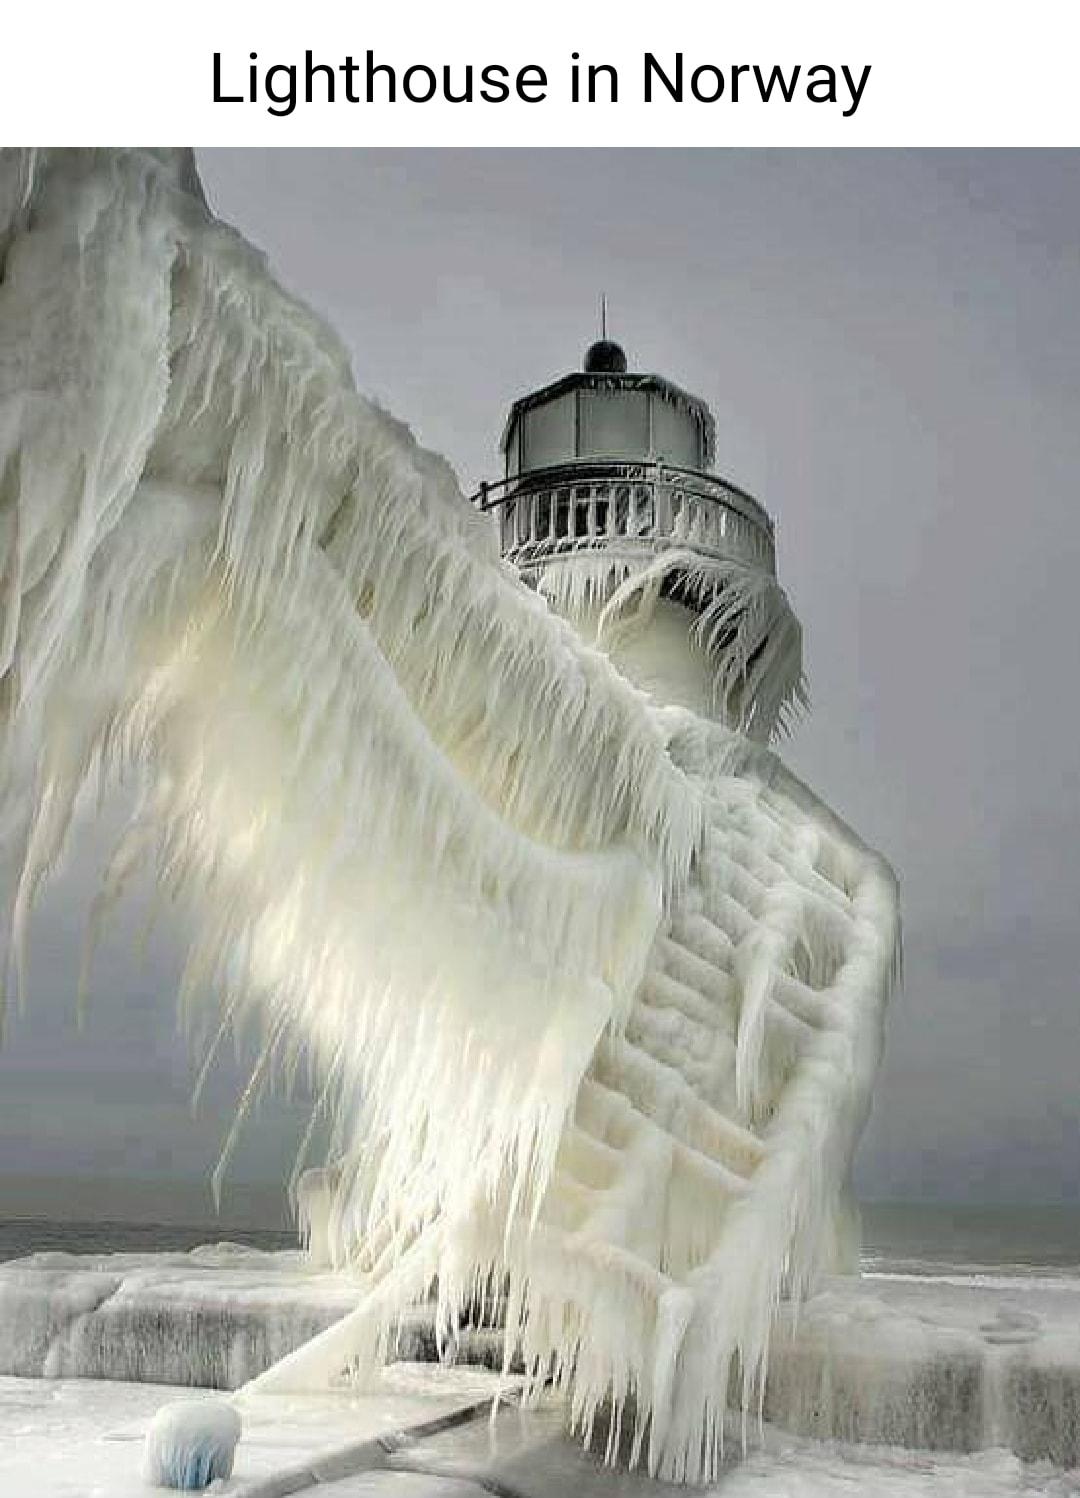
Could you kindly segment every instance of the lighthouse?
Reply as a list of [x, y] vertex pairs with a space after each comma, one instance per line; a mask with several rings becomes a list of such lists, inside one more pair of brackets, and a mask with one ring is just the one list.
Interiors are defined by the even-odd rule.
[[762, 740], [772, 737], [803, 698], [801, 629], [777, 580], [774, 524], [759, 501], [715, 472], [716, 426], [708, 404], [662, 375], [630, 371], [623, 347], [605, 336], [588, 347], [582, 367], [513, 401], [500, 442], [505, 471], [498, 483], [483, 485], [475, 501], [495, 517], [502, 555], [592, 642], [607, 650], [622, 671], [661, 702], [677, 704]]

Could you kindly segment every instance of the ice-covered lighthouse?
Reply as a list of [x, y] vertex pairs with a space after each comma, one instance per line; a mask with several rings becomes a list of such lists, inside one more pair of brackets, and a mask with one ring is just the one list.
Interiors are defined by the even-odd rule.
[[[577, 372], [517, 401], [505, 430], [505, 476], [479, 497], [501, 525], [506, 564], [445, 463], [358, 391], [341, 341], [269, 275], [264, 257], [208, 213], [186, 155], [125, 151], [0, 153], [0, 387], [11, 416], [0, 425], [7, 525], [0, 530], [4, 638], [0, 826], [16, 878], [7, 917], [20, 955], [34, 896], [57, 863], [82, 789], [121, 780], [138, 792], [131, 827], [110, 867], [109, 898], [142, 863], [191, 913], [191, 984], [225, 1001], [208, 1033], [257, 1026], [264, 1046], [239, 1105], [238, 1122], [271, 1082], [309, 1064], [337, 1154], [324, 1221], [331, 1261], [356, 1267], [354, 1309], [261, 1375], [264, 1391], [336, 1387], [386, 1358], [407, 1315], [434, 1295], [439, 1338], [497, 1299], [505, 1364], [526, 1369], [525, 1395], [562, 1389], [571, 1423], [589, 1436], [610, 1411], [612, 1441], [666, 1480], [708, 1482], [721, 1473], [726, 1408], [759, 1409], [777, 1309], [853, 1258], [850, 1165], [875, 1074], [899, 931], [891, 871], [764, 744], [801, 693], [800, 631], [775, 577], [771, 525], [756, 503], [716, 476], [709, 410], [661, 376], [634, 374], [605, 338]], [[612, 655], [588, 648], [525, 584], [530, 583]]]
[[715, 421], [706, 403], [658, 374], [632, 372], [620, 345], [604, 336], [587, 349], [583, 367], [513, 401], [502, 435], [503, 479], [482, 487], [476, 501], [496, 516], [502, 553], [590, 638], [604, 644], [621, 670], [659, 699], [723, 721], [758, 738], [767, 738], [802, 694], [800, 628], [776, 580], [774, 529], [768, 513], [751, 495], [715, 474]]

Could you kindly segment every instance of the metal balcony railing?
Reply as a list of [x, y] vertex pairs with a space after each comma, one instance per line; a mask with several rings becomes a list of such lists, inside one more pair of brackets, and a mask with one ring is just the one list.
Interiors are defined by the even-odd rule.
[[765, 511], [750, 495], [712, 475], [657, 462], [629, 462], [594, 460], [530, 471], [480, 488], [471, 498], [480, 509], [497, 513], [502, 553], [527, 572], [561, 556], [597, 550], [622, 550], [645, 553], [680, 547], [717, 560], [737, 560], [775, 574], [774, 528]]

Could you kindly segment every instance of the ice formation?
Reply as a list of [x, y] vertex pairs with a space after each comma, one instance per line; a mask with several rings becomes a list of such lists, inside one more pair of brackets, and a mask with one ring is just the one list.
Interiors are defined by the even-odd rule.
[[[522, 1356], [536, 1385], [553, 1376], [582, 1430], [610, 1403], [654, 1473], [698, 1482], [717, 1470], [728, 1399], [754, 1406], [778, 1298], [798, 1295], [851, 1246], [847, 1173], [875, 1069], [897, 942], [895, 889], [888, 869], [762, 746], [684, 707], [658, 705], [523, 584], [443, 463], [355, 389], [344, 351], [320, 320], [276, 285], [257, 252], [207, 210], [190, 157], [171, 152], [5, 152], [0, 170], [0, 539], [4, 750], [0, 832], [19, 869], [12, 906], [12, 966], [22, 992], [26, 922], [36, 891], [61, 856], [78, 794], [120, 774], [139, 789], [139, 808], [113, 859], [102, 910], [142, 864], [191, 910], [194, 938], [181, 1006], [210, 1039], [257, 1015], [266, 1043], [238, 1109], [237, 1127], [262, 1089], [309, 1066], [340, 1157], [315, 1207], [326, 1256], [358, 1273], [358, 1310], [264, 1376], [267, 1386], [307, 1385], [377, 1361], [401, 1312], [436, 1286], [440, 1323], [448, 1332], [468, 1307], [504, 1298], [507, 1357]], [[792, 692], [790, 637], [780, 683], [754, 679], [760, 735]], [[716, 636], [711, 667], [729, 693], [737, 669]]]
[[148, 1429], [144, 1447], [144, 1478], [154, 1486], [189, 1491], [201, 1491], [214, 1482], [227, 1480], [232, 1474], [235, 1451], [241, 1432], [241, 1421], [236, 1409], [223, 1398], [204, 1398], [167, 1403], [157, 1412]]

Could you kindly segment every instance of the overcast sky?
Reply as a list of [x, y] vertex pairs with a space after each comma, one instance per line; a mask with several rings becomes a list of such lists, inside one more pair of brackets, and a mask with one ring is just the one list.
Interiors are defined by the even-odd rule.
[[[657, 370], [707, 399], [718, 419], [718, 469], [758, 495], [777, 520], [780, 575], [804, 624], [813, 710], [783, 751], [793, 767], [895, 865], [903, 884], [907, 980], [891, 1011], [883, 1070], [856, 1177], [863, 1195], [1080, 1202], [1080, 871], [1080, 628], [1080, 153], [202, 151], [203, 181], [217, 211], [265, 249], [282, 280], [330, 318], [352, 352], [358, 381], [452, 460], [466, 486], [497, 472], [496, 438], [511, 399], [579, 365], [602, 289], [633, 369]], [[99, 839], [89, 838], [36, 921], [31, 1012], [11, 1023], [0, 1063], [0, 1172], [199, 1178], [211, 1169], [238, 1073], [225, 1066], [200, 1120], [190, 1119], [191, 1064], [174, 1031], [175, 942], [166, 916], [141, 965], [130, 952], [137, 911], [118, 923], [95, 969], [87, 1030], [74, 1029], [73, 990], [85, 900]], [[274, 1105], [249, 1127], [233, 1178], [272, 1178], [287, 1170], [300, 1110]]]

